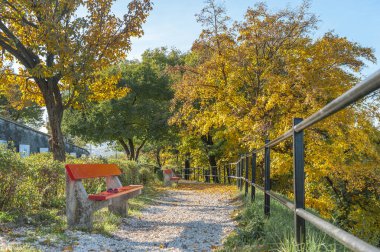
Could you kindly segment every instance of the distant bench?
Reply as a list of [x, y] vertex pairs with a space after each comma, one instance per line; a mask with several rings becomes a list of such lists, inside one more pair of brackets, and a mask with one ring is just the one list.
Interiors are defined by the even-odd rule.
[[[128, 206], [127, 200], [140, 194], [143, 187], [142, 185], [135, 185], [123, 186], [117, 176], [122, 174], [122, 172], [117, 165], [113, 164], [68, 164], [65, 166], [67, 175], [66, 178], [66, 212], [68, 224], [69, 227], [92, 228], [93, 218], [93, 213], [102, 208], [108, 206], [109, 211], [120, 216], [125, 217], [127, 216]], [[99, 178], [100, 177], [105, 177], [107, 189], [107, 191], [96, 194], [92, 194], [88, 195], [81, 181], [83, 179]]]
[[164, 185], [167, 186], [171, 186], [172, 182], [174, 182], [178, 183], [178, 182], [181, 178], [175, 175], [174, 171], [171, 169], [165, 169], [164, 171], [163, 169], [164, 181]]

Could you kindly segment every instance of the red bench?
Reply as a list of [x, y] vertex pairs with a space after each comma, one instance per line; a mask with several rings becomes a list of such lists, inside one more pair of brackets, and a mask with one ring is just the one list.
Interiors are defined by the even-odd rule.
[[175, 175], [174, 171], [171, 169], [165, 169], [164, 171], [163, 169], [164, 181], [164, 185], [167, 186], [171, 186], [171, 184], [173, 181], [177, 183], [178, 183], [178, 182], [181, 178]]
[[[123, 174], [116, 164], [68, 164], [65, 166], [66, 170], [66, 213], [69, 227], [82, 227], [92, 229], [93, 213], [102, 208], [108, 206], [110, 212], [117, 214], [124, 217], [127, 215], [128, 207], [127, 200], [140, 194], [143, 187], [142, 185], [136, 185], [122, 186], [120, 181], [117, 176]], [[81, 181], [83, 179], [99, 178], [100, 177], [105, 177], [107, 188], [115, 189], [115, 192], [109, 192], [107, 191], [96, 194], [92, 194], [88, 195]]]

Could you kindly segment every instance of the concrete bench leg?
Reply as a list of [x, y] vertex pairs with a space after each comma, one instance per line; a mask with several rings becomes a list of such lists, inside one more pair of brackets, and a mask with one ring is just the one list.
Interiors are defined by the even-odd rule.
[[91, 230], [93, 227], [93, 213], [92, 209], [84, 206], [80, 206], [78, 209], [78, 221], [76, 225], [77, 228], [83, 228]]
[[81, 228], [92, 229], [93, 225], [93, 213], [94, 211], [92, 202], [88, 201], [88, 196], [85, 190], [81, 181], [71, 181], [67, 176], [66, 181], [66, 211], [68, 227], [71, 228]]
[[94, 206], [92, 201], [88, 200], [88, 195], [82, 183], [80, 183], [82, 182], [76, 183], [76, 193], [78, 202], [77, 203], [77, 222], [76, 226], [79, 228], [83, 228], [92, 229], [93, 225], [93, 218]]
[[69, 227], [73, 227], [77, 221], [76, 219], [77, 213], [77, 201], [75, 193], [75, 182], [70, 180], [66, 173], [66, 192], [65, 190], [66, 196], [66, 209], [67, 223]]
[[[115, 198], [111, 199], [110, 205], [108, 207], [109, 211], [117, 215], [124, 217], [126, 217], [128, 213], [128, 205], [127, 200], [123, 199], [125, 198], [123, 197], [119, 198]], [[107, 188], [118, 188], [122, 186], [121, 182], [120, 181], [116, 176], [111, 176], [106, 178], [106, 182]]]
[[108, 207], [109, 211], [113, 213], [114, 214], [118, 215], [122, 217], [127, 217], [128, 211], [128, 202], [122, 198], [113, 198], [110, 205]]
[[172, 186], [172, 181], [170, 180], [171, 176], [170, 174], [164, 174], [164, 186]]

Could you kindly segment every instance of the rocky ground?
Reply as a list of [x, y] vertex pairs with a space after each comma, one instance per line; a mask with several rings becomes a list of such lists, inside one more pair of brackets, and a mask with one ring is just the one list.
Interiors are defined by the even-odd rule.
[[33, 232], [33, 228], [23, 227], [12, 230], [12, 238], [0, 233], [0, 246], [4, 249], [27, 243], [39, 250], [46, 251], [159, 251], [211, 251], [221, 246], [223, 238], [234, 229], [235, 224], [231, 218], [231, 214], [236, 207], [232, 200], [233, 194], [233, 187], [192, 184], [184, 184], [176, 188], [170, 189], [156, 199], [154, 204], [144, 209], [138, 216], [130, 217], [123, 219], [122, 224], [118, 230], [110, 237], [99, 234], [94, 234], [78, 231], [65, 231], [65, 240], [50, 238], [46, 243], [46, 237], [37, 237], [35, 241], [27, 241], [27, 232]]

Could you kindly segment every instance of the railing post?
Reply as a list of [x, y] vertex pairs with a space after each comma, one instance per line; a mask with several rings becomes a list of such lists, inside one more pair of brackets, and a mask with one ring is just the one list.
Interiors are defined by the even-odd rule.
[[246, 178], [245, 183], [245, 197], [247, 197], [248, 193], [248, 189], [249, 185], [248, 181], [249, 175], [249, 162], [248, 155], [246, 155], [245, 160], [245, 180]]
[[225, 185], [226, 183], [226, 178], [227, 180], [226, 175], [226, 164], [224, 164], [223, 169], [224, 178], [223, 181]]
[[[238, 177], [239, 175], [239, 162], [237, 162], [236, 165], [236, 169], [235, 173], [236, 175], [234, 176]], [[239, 188], [239, 179], [236, 178], [237, 187]]]
[[[264, 183], [265, 194], [264, 197], [264, 214], [269, 217], [270, 215], [270, 197], [267, 193], [269, 190], [270, 192], [270, 149], [269, 147], [265, 147], [265, 171], [264, 178], [265, 176]], [[269, 143], [270, 141], [267, 139], [265, 142], [265, 144]]]
[[227, 175], [228, 179], [227, 180], [229, 185], [231, 185], [231, 177], [230, 179], [231, 173], [231, 164], [228, 164], [227, 169]]
[[238, 172], [237, 174], [239, 175], [237, 175], [238, 179], [237, 178], [238, 182], [238, 187], [240, 191], [240, 181], [241, 183], [240, 176], [240, 169], [241, 165], [240, 158], [239, 159], [237, 168]]
[[221, 181], [221, 175], [220, 166], [217, 166], [217, 175], [216, 173], [217, 177], [217, 181], [220, 185]]
[[254, 201], [255, 199], [255, 188], [254, 184], [257, 182], [255, 182], [256, 174], [256, 153], [254, 152], [252, 153], [251, 166], [251, 177], [252, 175], [251, 182], [252, 182], [251, 189], [251, 201]]
[[242, 156], [240, 156], [239, 167], [239, 188], [241, 192], [242, 190], [242, 185], [243, 187], [241, 176], [242, 178], [243, 172], [243, 161]]
[[[294, 194], [294, 198], [295, 210], [299, 208], [305, 209], [305, 185], [304, 162], [304, 133], [302, 129], [300, 132], [293, 131], [293, 174]], [[305, 221], [302, 217], [297, 216], [296, 211], [294, 213], [295, 237], [298, 251], [305, 251], [306, 234]], [[294, 118], [293, 123], [293, 127], [303, 121], [301, 118]]]

